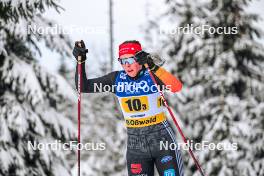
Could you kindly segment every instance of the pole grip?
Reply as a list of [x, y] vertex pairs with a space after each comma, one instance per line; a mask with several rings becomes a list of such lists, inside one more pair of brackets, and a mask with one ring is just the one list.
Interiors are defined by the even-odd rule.
[[78, 64], [81, 64], [81, 56], [78, 56], [77, 60]]

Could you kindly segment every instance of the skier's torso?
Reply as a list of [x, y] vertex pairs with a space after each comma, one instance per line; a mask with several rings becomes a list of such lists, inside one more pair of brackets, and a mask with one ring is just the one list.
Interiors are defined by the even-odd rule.
[[[178, 150], [167, 150], [160, 147], [164, 143], [176, 145], [175, 133], [168, 122], [166, 121], [165, 110], [161, 96], [156, 86], [153, 82], [149, 73], [147, 70], [142, 70], [136, 80], [131, 78], [123, 71], [119, 71], [116, 75], [115, 84], [115, 93], [118, 98], [124, 117], [126, 123], [128, 136], [127, 143], [127, 155], [126, 153], [128, 170], [129, 175], [154, 175], [154, 170], [153, 168], [155, 160], [156, 169], [157, 167], [160, 175], [176, 175], [183, 176], [183, 164], [181, 154]], [[171, 162], [164, 163], [163, 160], [169, 157]]]
[[122, 110], [125, 120], [127, 128], [128, 134], [144, 134], [155, 131], [160, 130], [168, 126], [168, 123], [165, 123], [166, 119], [165, 115], [165, 111], [161, 97], [147, 70], [143, 68], [136, 79], [133, 79], [127, 75], [124, 71], [120, 71], [116, 74], [115, 85], [115, 93], [118, 98], [120, 106]]
[[[154, 84], [147, 70], [143, 68], [138, 75], [134, 78], [129, 77], [124, 71], [115, 71], [101, 77], [96, 78], [92, 79], [87, 79], [86, 75], [85, 66], [86, 65], [82, 64], [82, 78], [83, 82], [82, 87], [82, 92], [89, 93], [100, 93], [105, 91], [105, 89], [96, 89], [96, 85], [111, 87], [115, 87], [110, 91], [117, 96], [126, 122], [128, 134], [146, 134], [152, 132], [157, 131], [169, 126], [169, 123], [166, 122], [165, 113], [163, 103], [156, 86]], [[153, 74], [159, 86], [164, 86], [164, 84], [159, 78], [159, 77]], [[75, 82], [77, 88], [77, 73], [76, 71]]]

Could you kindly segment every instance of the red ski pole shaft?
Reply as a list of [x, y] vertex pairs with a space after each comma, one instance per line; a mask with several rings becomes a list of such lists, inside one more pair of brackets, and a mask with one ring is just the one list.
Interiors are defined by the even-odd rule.
[[[81, 92], [82, 82], [81, 78], [82, 73], [81, 60], [81, 56], [78, 56], [78, 144], [79, 144], [81, 140], [80, 132], [80, 128], [81, 114]], [[77, 152], [78, 164], [78, 176], [80, 176], [80, 150], [81, 149], [77, 148]], [[78, 146], [80, 145], [76, 145]]]
[[[146, 67], [149, 73], [152, 80], [156, 86], [163, 100], [165, 105], [169, 112], [169, 113], [173, 120], [184, 142], [187, 144], [187, 141], [177, 121], [171, 109], [168, 104], [167, 100], [166, 100], [164, 95], [161, 90], [159, 90], [158, 86], [156, 85], [158, 85], [156, 80], [148, 66], [148, 64], [143, 65]], [[193, 152], [190, 147], [188, 147], [189, 151], [189, 153], [194, 161], [195, 164], [197, 168], [202, 176], [206, 176], [205, 175], [198, 161], [194, 155]]]

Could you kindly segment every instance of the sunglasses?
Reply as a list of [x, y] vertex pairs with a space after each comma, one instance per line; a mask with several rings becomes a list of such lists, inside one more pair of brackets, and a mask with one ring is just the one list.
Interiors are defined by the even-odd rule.
[[136, 58], [134, 57], [129, 57], [127, 58], [119, 58], [118, 61], [123, 65], [128, 64], [132, 64], [136, 62]]

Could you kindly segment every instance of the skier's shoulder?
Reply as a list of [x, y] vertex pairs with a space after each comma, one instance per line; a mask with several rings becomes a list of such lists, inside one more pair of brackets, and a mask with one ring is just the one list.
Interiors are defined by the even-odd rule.
[[113, 71], [111, 72], [110, 72], [103, 77], [108, 78], [106, 79], [110, 80], [114, 83], [119, 74], [120, 71]]
[[106, 75], [110, 75], [114, 77], [117, 76], [117, 75], [119, 71], [114, 71], [110, 72]]

